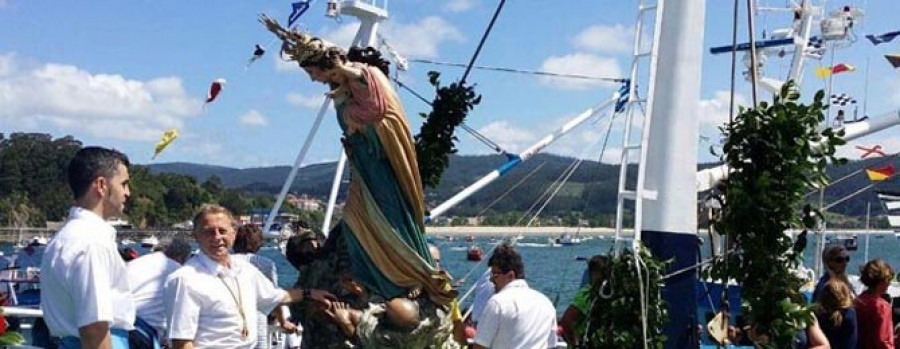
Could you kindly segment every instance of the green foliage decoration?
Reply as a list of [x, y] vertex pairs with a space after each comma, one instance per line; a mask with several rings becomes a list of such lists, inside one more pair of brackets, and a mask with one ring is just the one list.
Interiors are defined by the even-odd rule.
[[802, 249], [793, 247], [795, 243], [786, 232], [792, 229], [801, 230], [798, 238], [805, 239], [806, 233], [816, 226], [821, 213], [804, 202], [804, 195], [811, 189], [825, 186], [829, 182], [824, 170], [828, 162], [842, 164], [847, 160], [835, 158], [835, 147], [844, 144], [842, 131], [836, 132], [829, 128], [818, 130], [824, 119], [824, 92], [818, 91], [809, 105], [801, 104], [793, 82], [787, 82], [771, 105], [763, 101], [755, 108], [742, 108], [732, 122], [720, 128], [725, 136], [722, 159], [730, 168], [721, 220], [714, 227], [736, 245], [736, 251], [714, 261], [710, 269], [704, 271], [704, 275], [723, 282], [733, 279], [740, 285], [744, 316], [757, 334], [757, 344], [766, 348], [789, 348], [796, 332], [807, 327], [813, 315], [800, 290], [802, 281], [791, 270], [802, 264]]
[[419, 132], [415, 137], [419, 169], [423, 184], [434, 187], [439, 184], [442, 174], [449, 164], [449, 155], [458, 152], [455, 143], [458, 139], [454, 134], [456, 128], [463, 123], [468, 114], [481, 100], [481, 96], [475, 94], [473, 86], [468, 86], [464, 83], [458, 82], [442, 87], [439, 80], [440, 74], [431, 70], [428, 74], [429, 82], [436, 88], [436, 96], [432, 104], [432, 110], [429, 114], [419, 113], [426, 120]]
[[639, 348], [644, 344], [643, 335], [643, 321], [640, 292], [636, 266], [640, 263], [641, 279], [644, 284], [644, 293], [647, 301], [646, 318], [648, 340], [647, 345], [651, 348], [663, 348], [666, 338], [662, 331], [668, 320], [667, 305], [660, 295], [665, 282], [661, 279], [671, 261], [660, 261], [653, 257], [649, 250], [641, 244], [636, 253], [626, 249], [618, 257], [612, 257], [607, 270], [605, 270], [606, 282], [592, 285], [589, 296], [590, 307], [587, 319], [584, 342], [584, 347], [602, 349]]

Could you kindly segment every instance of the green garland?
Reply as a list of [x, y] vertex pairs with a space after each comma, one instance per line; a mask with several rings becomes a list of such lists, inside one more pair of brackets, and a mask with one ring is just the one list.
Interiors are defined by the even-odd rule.
[[481, 96], [475, 94], [474, 87], [465, 85], [465, 83], [453, 83], [448, 86], [440, 87], [439, 72], [429, 71], [429, 82], [436, 88], [436, 96], [432, 104], [432, 110], [429, 114], [419, 113], [426, 120], [420, 130], [419, 134], [415, 136], [418, 163], [422, 183], [434, 188], [439, 184], [442, 174], [449, 164], [449, 155], [458, 152], [454, 143], [458, 140], [454, 133], [455, 129], [464, 121], [467, 115], [481, 100]]
[[791, 229], [802, 229], [799, 239], [805, 239], [806, 232], [814, 227], [821, 213], [804, 203], [804, 194], [813, 188], [822, 187], [827, 183], [825, 167], [828, 162], [843, 163], [847, 160], [835, 158], [835, 147], [844, 143], [842, 131], [837, 133], [830, 128], [817, 131], [824, 119], [824, 93], [819, 91], [809, 106], [798, 103], [800, 97], [793, 82], [787, 82], [771, 105], [761, 102], [757, 108], [741, 109], [733, 121], [720, 129], [726, 137], [721, 158], [730, 168], [721, 220], [715, 223], [715, 229], [737, 243], [739, 253], [730, 253], [716, 260], [704, 274], [722, 282], [734, 279], [741, 287], [744, 317], [758, 335], [757, 344], [769, 348], [789, 348], [796, 332], [805, 328], [812, 319], [812, 312], [800, 291], [802, 281], [791, 271], [802, 263], [802, 242], [794, 248], [795, 243], [786, 232]]
[[[590, 308], [587, 319], [584, 347], [603, 349], [638, 348], [643, 342], [643, 317], [641, 313], [640, 290], [637, 275], [635, 253], [629, 250], [625, 250], [617, 257], [612, 258], [608, 268], [605, 272], [607, 282], [593, 285], [589, 294]], [[648, 346], [652, 348], [662, 348], [666, 340], [662, 330], [668, 320], [667, 305], [660, 295], [664, 283], [662, 277], [670, 261], [660, 261], [654, 258], [646, 247], [641, 244], [637, 253], [642, 263], [640, 269], [645, 293], [648, 299], [646, 319], [648, 339]]]

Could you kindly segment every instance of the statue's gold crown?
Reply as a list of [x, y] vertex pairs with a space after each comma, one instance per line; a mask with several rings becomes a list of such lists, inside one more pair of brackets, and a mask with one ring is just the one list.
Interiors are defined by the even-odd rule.
[[284, 43], [282, 50], [285, 53], [293, 60], [299, 63], [324, 59], [327, 52], [338, 47], [326, 41], [296, 30], [287, 29], [282, 27], [277, 21], [261, 13], [259, 21], [265, 25], [267, 29], [280, 38]]

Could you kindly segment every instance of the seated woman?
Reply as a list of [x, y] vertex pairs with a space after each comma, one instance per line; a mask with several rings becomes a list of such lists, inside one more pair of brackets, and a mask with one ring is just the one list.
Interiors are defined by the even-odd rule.
[[609, 264], [609, 257], [595, 254], [588, 262], [588, 270], [590, 278], [590, 283], [578, 290], [570, 306], [567, 308], [559, 322], [563, 330], [563, 336], [568, 345], [577, 347], [584, 332], [585, 324], [585, 320], [590, 311], [589, 306], [589, 297], [591, 289], [595, 287], [599, 288], [605, 277], [606, 270]]

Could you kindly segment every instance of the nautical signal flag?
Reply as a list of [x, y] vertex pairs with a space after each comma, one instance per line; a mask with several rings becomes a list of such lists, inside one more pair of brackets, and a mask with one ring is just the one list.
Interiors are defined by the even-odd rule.
[[871, 181], [883, 181], [889, 178], [895, 174], [895, 170], [893, 164], [888, 164], [888, 165], [880, 167], [866, 169], [866, 173]]
[[160, 140], [156, 145], [154, 154], [152, 159], [154, 159], [167, 147], [179, 136], [177, 129], [170, 129], [165, 131]]
[[845, 106], [848, 104], [856, 104], [857, 101], [852, 97], [847, 94], [843, 93], [845, 94], [834, 94], [830, 96], [830, 98], [831, 104], [836, 105]]
[[251, 58], [249, 58], [245, 68], [247, 68], [256, 61], [263, 57], [265, 53], [265, 49], [260, 45], [256, 43], [254, 51]]
[[891, 54], [885, 55], [885, 57], [890, 64], [895, 68], [900, 68], [900, 53], [896, 54]]
[[882, 43], [886, 43], [891, 41], [900, 34], [900, 31], [889, 32], [884, 34], [876, 35], [871, 34], [865, 36], [874, 45], [878, 45]]
[[208, 94], [206, 101], [207, 104], [213, 102], [217, 97], [223, 89], [226, 82], [224, 78], [220, 78], [213, 81], [209, 89]]
[[816, 67], [816, 76], [821, 79], [823, 79], [833, 74], [837, 74], [845, 72], [851, 72], [856, 70], [856, 67], [844, 63], [840, 63], [832, 67]]
[[877, 157], [881, 157], [886, 155], [882, 149], [882, 146], [878, 145], [875, 145], [871, 147], [862, 146], [858, 144], [855, 148], [863, 152], [860, 158], [866, 158], [870, 156]]

